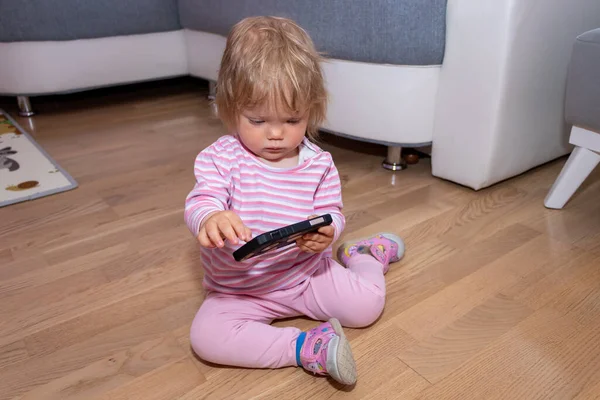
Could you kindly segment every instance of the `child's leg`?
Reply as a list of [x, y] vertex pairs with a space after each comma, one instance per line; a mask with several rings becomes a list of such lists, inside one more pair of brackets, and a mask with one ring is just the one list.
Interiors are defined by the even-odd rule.
[[363, 327], [372, 324], [380, 315], [383, 310], [385, 301], [385, 280], [384, 275], [389, 268], [389, 263], [399, 261], [404, 252], [404, 245], [401, 239], [394, 235], [385, 234], [341, 245], [338, 256], [347, 268], [332, 260], [312, 277], [307, 289], [303, 294], [301, 303], [296, 302], [294, 306], [297, 310], [315, 319], [326, 320], [333, 317], [339, 319], [342, 325], [352, 327]]
[[367, 255], [357, 255], [349, 264], [349, 268], [345, 268], [333, 260], [329, 260], [327, 264], [312, 277], [309, 285], [302, 295], [301, 301], [295, 304], [298, 311], [314, 319], [321, 320], [326, 320], [332, 317], [337, 318], [343, 326], [352, 327], [362, 327], [370, 325], [379, 317], [383, 310], [385, 302], [385, 282], [382, 265], [373, 258]]
[[352, 327], [360, 327], [368, 325], [375, 321], [383, 310], [385, 295], [384, 266], [372, 256], [360, 254], [351, 257], [347, 270], [330, 258], [316, 274], [312, 276], [305, 289], [292, 296], [280, 299], [282, 303], [314, 319], [329, 321], [299, 335], [296, 341], [297, 345], [299, 363], [306, 369], [315, 373], [330, 375], [339, 382], [346, 384], [353, 384], [357, 378], [356, 368], [350, 345], [344, 334], [341, 324]]
[[245, 296], [238, 296], [218, 294], [210, 294], [203, 303], [192, 324], [190, 336], [192, 347], [199, 357], [207, 361], [219, 364], [233, 366], [259, 368], [276, 368], [290, 366], [296, 366], [296, 339], [301, 331], [296, 328], [278, 328], [269, 325], [274, 319], [293, 316], [298, 314], [285, 306], [267, 300], [263, 300]]
[[[277, 328], [269, 325], [274, 319], [300, 315], [295, 311], [280, 302], [266, 298], [260, 299], [244, 296], [214, 294], [207, 297], [197, 314], [192, 324], [190, 336], [193, 349], [204, 360], [218, 364], [254, 368], [276, 368], [290, 366], [301, 366], [310, 371], [320, 374], [328, 374], [341, 383], [352, 384], [356, 379], [356, 370], [349, 345], [337, 320], [333, 319], [307, 332], [302, 332], [296, 328]], [[274, 298], [283, 293], [274, 293]]]

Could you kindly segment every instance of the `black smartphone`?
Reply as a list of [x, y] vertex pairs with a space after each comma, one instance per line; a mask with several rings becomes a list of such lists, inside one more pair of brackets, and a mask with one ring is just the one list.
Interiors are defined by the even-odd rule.
[[264, 233], [254, 238], [238, 249], [233, 254], [235, 260], [240, 262], [275, 249], [294, 244], [296, 240], [304, 234], [316, 231], [321, 227], [332, 224], [332, 218], [330, 214], [325, 214], [313, 218]]

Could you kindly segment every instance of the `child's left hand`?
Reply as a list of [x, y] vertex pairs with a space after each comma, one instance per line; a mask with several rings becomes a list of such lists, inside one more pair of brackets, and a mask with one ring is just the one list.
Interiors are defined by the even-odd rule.
[[[316, 232], [306, 234], [296, 241], [297, 244], [302, 251], [309, 253], [319, 253], [323, 251], [329, 247], [333, 241], [335, 232], [335, 228], [331, 225], [322, 227]], [[316, 215], [312, 215], [308, 217], [308, 219], [318, 216]]]

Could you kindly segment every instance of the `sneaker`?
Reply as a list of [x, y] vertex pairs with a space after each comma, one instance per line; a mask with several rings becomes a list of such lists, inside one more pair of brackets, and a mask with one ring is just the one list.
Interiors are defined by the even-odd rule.
[[404, 256], [405, 248], [403, 240], [396, 235], [389, 233], [382, 233], [374, 236], [344, 243], [338, 248], [337, 257], [341, 264], [347, 267], [350, 259], [357, 254], [367, 254], [371, 255], [381, 263], [384, 267], [384, 275], [389, 269], [389, 264], [398, 261]]
[[297, 340], [297, 363], [306, 370], [319, 375], [328, 375], [340, 383], [347, 385], [352, 385], [356, 382], [357, 376], [356, 367], [350, 345], [344, 334], [342, 327], [337, 319], [333, 318], [327, 322], [323, 323], [307, 332], [301, 333]]

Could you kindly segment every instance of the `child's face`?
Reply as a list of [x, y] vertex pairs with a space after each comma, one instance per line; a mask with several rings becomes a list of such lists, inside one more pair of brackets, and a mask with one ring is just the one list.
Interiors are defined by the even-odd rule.
[[241, 111], [238, 123], [238, 133], [243, 144], [258, 157], [271, 163], [278, 164], [287, 164], [291, 161], [297, 160], [299, 146], [304, 138], [308, 123], [308, 114], [291, 114], [287, 112], [273, 110], [268, 107], [257, 107]]

